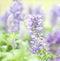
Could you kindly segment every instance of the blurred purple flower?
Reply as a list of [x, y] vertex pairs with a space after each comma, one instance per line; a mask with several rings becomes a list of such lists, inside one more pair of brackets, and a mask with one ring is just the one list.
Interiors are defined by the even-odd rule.
[[2, 26], [4, 30], [7, 30], [7, 23], [6, 25], [7, 21], [8, 17], [9, 17], [10, 13], [6, 12], [5, 14], [1, 16], [0, 21], [1, 24], [2, 22], [3, 26]]
[[[4, 27], [7, 32], [15, 32], [15, 31], [19, 31], [20, 28], [20, 21], [22, 21], [24, 19], [23, 9], [24, 7], [23, 7], [23, 4], [21, 2], [18, 2], [18, 1], [13, 1], [13, 3], [12, 6], [10, 6], [6, 14], [2, 16], [2, 19], [1, 19], [4, 25]], [[13, 16], [13, 19], [12, 19]], [[10, 20], [12, 20], [10, 21]], [[10, 23], [9, 22], [10, 22]], [[8, 23], [9, 23], [9, 24]], [[9, 27], [10, 26], [10, 27]]]
[[13, 15], [11, 15], [8, 17], [7, 24], [7, 31], [10, 32], [18, 32], [20, 28], [20, 22], [13, 17]]
[[21, 21], [22, 19], [23, 21], [24, 14], [23, 13], [24, 7], [22, 2], [14, 1], [13, 2], [13, 3], [9, 9], [9, 11], [13, 14], [14, 18]]
[[13, 3], [10, 7], [10, 11], [11, 13], [15, 13], [19, 11], [23, 11], [24, 7], [22, 2], [14, 1], [13, 2]]
[[60, 61], [60, 57], [58, 57], [57, 56], [56, 61]]
[[56, 26], [57, 23], [59, 23], [60, 13], [60, 5], [57, 5], [53, 6], [53, 7], [51, 11], [51, 21], [50, 21], [52, 26]]
[[47, 43], [47, 47], [48, 45], [47, 51], [54, 54], [55, 55], [56, 55], [60, 54], [60, 31], [57, 31], [52, 34], [48, 34], [46, 41]]

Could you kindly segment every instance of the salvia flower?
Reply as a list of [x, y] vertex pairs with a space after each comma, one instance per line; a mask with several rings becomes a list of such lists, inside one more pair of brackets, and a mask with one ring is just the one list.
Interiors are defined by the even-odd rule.
[[22, 19], [23, 21], [24, 13], [23, 15], [24, 6], [22, 2], [14, 1], [13, 0], [13, 4], [12, 4], [10, 8], [9, 6], [9, 11], [13, 14], [14, 18], [21, 21]]
[[[35, 9], [31, 8], [29, 9], [29, 16], [28, 16], [28, 21], [29, 21], [28, 28], [31, 30], [30, 32], [34, 33], [36, 36], [39, 36], [40, 33], [40, 34], [43, 28], [44, 14], [41, 12], [41, 10], [40, 10], [41, 8], [38, 8], [39, 9], [35, 8]], [[36, 10], [37, 9], [37, 10]], [[39, 12], [39, 13], [38, 13]], [[37, 34], [37, 35], [36, 34]]]
[[37, 53], [44, 48], [43, 43], [43, 41], [38, 39], [35, 39], [31, 38], [30, 42], [31, 46], [30, 44], [30, 49], [31, 53], [35, 54], [36, 53]]
[[48, 34], [46, 41], [47, 41], [47, 47], [48, 45], [47, 51], [55, 55], [59, 55], [60, 53], [60, 31], [57, 31], [51, 34]]
[[[2, 16], [3, 19], [1, 20], [4, 21], [5, 25], [4, 25], [6, 29], [7, 32], [12, 32], [19, 31], [20, 27], [20, 21], [22, 21], [24, 16], [23, 11], [23, 4], [22, 3], [17, 1], [13, 1], [13, 3], [9, 8], [6, 15], [3, 16], [5, 17]], [[8, 14], [9, 14], [9, 15], [8, 16]]]
[[[41, 44], [43, 41], [42, 42], [43, 38], [43, 22], [45, 18], [43, 13], [41, 9], [41, 7], [37, 7], [37, 8], [32, 9], [34, 8], [29, 8], [29, 12], [28, 17], [27, 19], [29, 23], [28, 24], [29, 33], [31, 37], [31, 42], [30, 40], [31, 46], [31, 51], [32, 53], [36, 53], [42, 48], [42, 44]], [[41, 42], [40, 43], [40, 41], [41, 41]]]
[[59, 25], [60, 21], [59, 23], [60, 19], [60, 5], [59, 4], [54, 6], [53, 5], [51, 12], [51, 25], [54, 26]]

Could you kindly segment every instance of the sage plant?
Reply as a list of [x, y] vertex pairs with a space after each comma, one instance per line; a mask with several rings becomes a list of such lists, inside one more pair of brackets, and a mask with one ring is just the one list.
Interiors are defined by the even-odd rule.
[[44, 12], [43, 14], [42, 10], [40, 6], [39, 7], [33, 8], [29, 8], [28, 13], [27, 21], [29, 22], [27, 26], [29, 30], [30, 38], [31, 36], [30, 45], [31, 46], [30, 50], [32, 53], [36, 53], [41, 49], [43, 48], [43, 38], [44, 40], [43, 31], [43, 23], [45, 19]]

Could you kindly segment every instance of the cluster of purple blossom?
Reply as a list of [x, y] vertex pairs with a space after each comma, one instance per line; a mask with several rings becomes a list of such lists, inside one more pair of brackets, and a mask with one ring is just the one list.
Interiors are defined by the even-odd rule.
[[54, 54], [60, 54], [60, 31], [57, 31], [51, 34], [48, 34], [47, 39], [46, 39], [48, 47], [49, 47], [48, 50], [49, 51], [53, 53]]
[[[60, 56], [60, 5], [56, 5], [56, 7], [55, 5], [51, 11], [51, 25], [53, 28], [53, 29], [52, 33], [49, 33], [46, 38], [45, 41], [46, 39], [47, 45], [47, 50], [48, 52], [53, 54], [55, 58], [52, 60], [50, 61], [60, 61], [60, 57], [57, 56]], [[59, 58], [56, 58], [57, 57]]]
[[[43, 36], [44, 30], [44, 26], [43, 28], [45, 18], [45, 14], [44, 14], [42, 9], [40, 5], [39, 7], [32, 8], [30, 7], [28, 11], [28, 14], [26, 20], [28, 21], [28, 25], [27, 25], [29, 32], [30, 38], [31, 36], [30, 43], [30, 51], [33, 53], [38, 53], [39, 51], [40, 50], [44, 48], [46, 43], [47, 47], [48, 46], [47, 50], [52, 53], [54, 54], [58, 54], [56, 53], [60, 54], [60, 46], [59, 48], [60, 44], [60, 30], [55, 30], [54, 33], [49, 34], [46, 38], [46, 40], [44, 34]], [[22, 3], [17, 1], [14, 1], [12, 6], [9, 8], [8, 12], [5, 13], [3, 17], [2, 15], [1, 21], [2, 20], [4, 24], [4, 29], [9, 32], [14, 32], [20, 30], [20, 21], [24, 20], [24, 16], [23, 12], [24, 8]], [[59, 21], [60, 15], [60, 6], [55, 6], [52, 10], [51, 14], [52, 13], [51, 17], [52, 15], [51, 22], [52, 27], [58, 25], [59, 25], [60, 21], [59, 23], [60, 19]]]
[[3, 28], [8, 32], [14, 32], [19, 30], [20, 28], [20, 21], [22, 21], [24, 16], [23, 14], [23, 10], [24, 8], [22, 2], [14, 1], [13, 0], [13, 4], [9, 7], [7, 12], [2, 16], [1, 21], [3, 21], [4, 25]]
[[27, 21], [29, 21], [28, 25], [29, 33], [31, 37], [30, 46], [32, 47], [30, 49], [32, 53], [38, 53], [38, 52], [42, 47], [43, 43], [42, 45], [43, 41], [43, 36], [44, 38], [43, 33], [43, 23], [45, 19], [44, 12], [43, 14], [42, 9], [39, 5], [39, 7], [35, 7], [33, 10], [33, 8], [29, 8], [29, 10], [28, 15], [29, 15], [27, 19]]

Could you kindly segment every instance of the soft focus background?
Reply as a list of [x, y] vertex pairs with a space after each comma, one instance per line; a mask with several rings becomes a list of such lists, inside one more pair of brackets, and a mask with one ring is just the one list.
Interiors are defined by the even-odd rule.
[[[12, 49], [12, 47], [10, 45], [13, 41], [14, 38], [18, 38], [19, 35], [17, 34], [11, 33], [13, 34], [7, 34], [2, 32], [0, 28], [0, 61], [46, 61], [44, 60], [48, 61], [46, 60], [52, 56], [46, 52], [44, 51], [46, 50], [42, 50], [40, 51], [41, 55], [40, 57], [38, 53], [38, 55], [36, 54], [37, 55], [32, 55], [29, 50], [29, 45], [27, 41], [29, 40], [29, 38], [28, 31], [24, 22], [22, 22], [21, 25], [20, 39], [17, 39], [19, 40], [15, 43], [20, 43], [20, 45], [21, 49]], [[45, 30], [46, 29], [48, 30], [46, 32], [48, 33], [51, 29], [50, 22], [49, 24], [50, 16], [50, 11], [52, 6], [56, 4], [59, 4], [60, 2], [60, 0], [23, 0], [23, 1], [26, 6], [26, 7], [33, 6], [33, 7], [38, 5], [42, 5], [43, 8], [45, 13], [46, 19], [44, 23]], [[12, 4], [12, 0], [0, 0], [0, 16], [1, 16], [7, 11], [8, 7]], [[5, 43], [6, 43], [6, 45], [2, 45]], [[7, 39], [8, 37], [8, 41]], [[13, 44], [15, 44], [14, 42]], [[13, 46], [14, 48], [14, 45]]]

